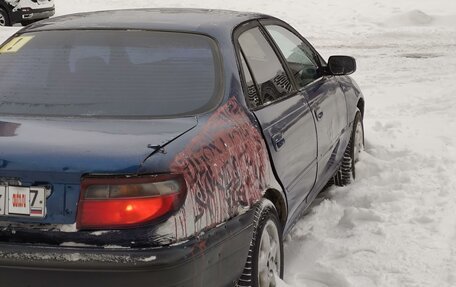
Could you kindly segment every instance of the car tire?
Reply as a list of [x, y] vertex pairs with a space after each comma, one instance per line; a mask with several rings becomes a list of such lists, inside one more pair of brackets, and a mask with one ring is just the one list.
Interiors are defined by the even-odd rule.
[[346, 149], [340, 166], [335, 175], [333, 179], [334, 184], [338, 186], [345, 186], [350, 184], [356, 177], [356, 172], [355, 165], [359, 159], [359, 155], [364, 148], [364, 130], [362, 116], [358, 109], [353, 123], [353, 127], [349, 143]]
[[282, 228], [278, 218], [277, 210], [271, 201], [263, 199], [258, 206], [255, 217], [255, 226], [246, 264], [243, 273], [238, 281], [236, 286], [243, 287], [264, 287], [277, 286], [275, 275], [283, 279], [284, 262]]
[[7, 13], [4, 9], [0, 8], [0, 26], [9, 26], [11, 25], [8, 14]]

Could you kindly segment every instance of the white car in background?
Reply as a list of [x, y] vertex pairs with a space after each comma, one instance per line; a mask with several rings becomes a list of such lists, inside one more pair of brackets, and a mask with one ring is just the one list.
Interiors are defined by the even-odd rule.
[[20, 23], [25, 26], [34, 22], [51, 17], [55, 14], [55, 9], [54, 0], [0, 0], [0, 26], [10, 26], [16, 23]]

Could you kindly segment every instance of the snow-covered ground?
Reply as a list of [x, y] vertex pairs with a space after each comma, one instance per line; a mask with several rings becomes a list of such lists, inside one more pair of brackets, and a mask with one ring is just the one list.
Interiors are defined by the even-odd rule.
[[[350, 54], [358, 59], [358, 72], [354, 75], [366, 97], [366, 111], [365, 126], [367, 147], [358, 166], [357, 182], [348, 187], [330, 189], [298, 224], [287, 238], [285, 286], [321, 287], [370, 286], [456, 286], [456, 120], [456, 0], [326, 0], [278, 0], [274, 1], [256, 0], [245, 1], [199, 0], [188, 1], [178, 0], [159, 1], [155, 0], [56, 0], [58, 15], [80, 11], [134, 7], [198, 7], [256, 11], [271, 14], [287, 20], [311, 41], [326, 58], [332, 54]], [[0, 38], [4, 39], [19, 28], [0, 28]]]

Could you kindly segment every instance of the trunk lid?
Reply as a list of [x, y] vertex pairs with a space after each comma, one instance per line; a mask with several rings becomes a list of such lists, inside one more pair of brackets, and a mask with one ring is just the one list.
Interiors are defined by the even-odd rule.
[[4, 185], [37, 186], [49, 186], [50, 190], [46, 202], [46, 218], [34, 218], [23, 216], [0, 216], [0, 227], [16, 223], [63, 224], [75, 224], [77, 206], [80, 193], [80, 179], [85, 174], [135, 174], [142, 163], [154, 150], [147, 146], [152, 145], [163, 145], [176, 138], [196, 126], [197, 122], [195, 118], [135, 120], [88, 119], [18, 118], [0, 118], [0, 184]]

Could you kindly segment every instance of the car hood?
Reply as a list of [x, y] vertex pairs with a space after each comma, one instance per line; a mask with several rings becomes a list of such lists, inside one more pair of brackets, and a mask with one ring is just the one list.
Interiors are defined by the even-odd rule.
[[27, 177], [22, 180], [33, 182], [36, 174], [43, 174], [35, 179], [45, 180], [45, 173], [52, 177], [58, 174], [64, 174], [68, 176], [61, 176], [59, 181], [63, 183], [68, 180], [72, 182], [79, 181], [81, 174], [92, 173], [135, 173], [143, 161], [155, 150], [148, 145], [163, 145], [196, 126], [197, 122], [196, 118], [136, 120], [88, 119], [18, 118], [2, 117], [0, 121], [0, 177]]

